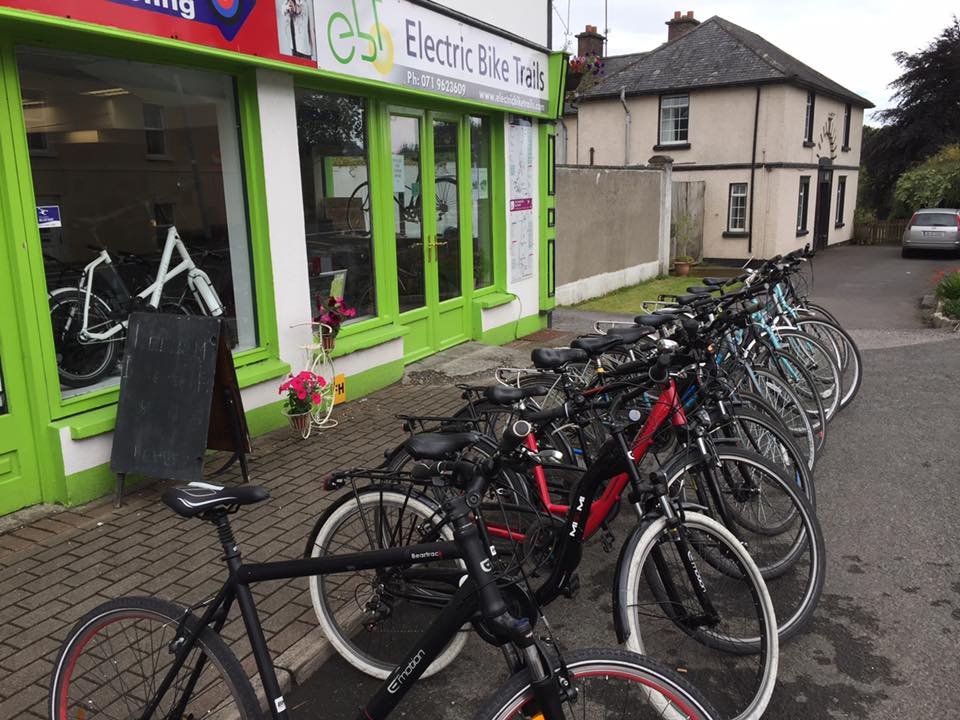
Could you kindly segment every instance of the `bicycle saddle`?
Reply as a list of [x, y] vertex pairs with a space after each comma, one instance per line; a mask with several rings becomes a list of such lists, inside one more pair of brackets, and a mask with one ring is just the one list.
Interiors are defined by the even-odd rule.
[[162, 496], [162, 501], [169, 507], [182, 517], [191, 518], [207, 512], [226, 512], [239, 506], [254, 504], [270, 497], [269, 489], [257, 486], [224, 487], [202, 482], [192, 482], [185, 486], [168, 489]]
[[485, 398], [490, 402], [497, 405], [509, 405], [525, 398], [544, 395], [549, 391], [549, 387], [543, 386], [532, 386], [521, 388], [511, 387], [500, 385], [485, 387], [484, 394]]
[[720, 287], [724, 285], [731, 280], [731, 278], [717, 277], [704, 277], [700, 279], [704, 285], [709, 287], [716, 288]]
[[638, 315], [634, 320], [639, 325], [654, 328], [659, 328], [670, 323], [675, 321], [675, 315], [671, 314], [661, 314], [659, 315], [651, 314]]
[[409, 438], [404, 445], [413, 458], [419, 460], [437, 460], [452, 459], [454, 454], [480, 441], [483, 436], [480, 432], [469, 432], [433, 433], [422, 433]]
[[712, 292], [711, 288], [704, 286], [691, 286], [687, 288], [688, 293], [695, 295], [703, 295]]
[[587, 336], [578, 338], [571, 342], [571, 347], [582, 350], [592, 357], [596, 357], [610, 350], [615, 347], [622, 345], [625, 341], [622, 337], [610, 335], [600, 336]]
[[588, 361], [588, 355], [583, 350], [571, 348], [538, 348], [531, 351], [531, 359], [535, 367], [542, 369], [558, 369], [569, 363], [582, 363]]
[[622, 338], [625, 344], [635, 344], [642, 340], [649, 340], [649, 336], [651, 331], [649, 327], [636, 326], [632, 327], [614, 327], [608, 330], [608, 335], [615, 336]]

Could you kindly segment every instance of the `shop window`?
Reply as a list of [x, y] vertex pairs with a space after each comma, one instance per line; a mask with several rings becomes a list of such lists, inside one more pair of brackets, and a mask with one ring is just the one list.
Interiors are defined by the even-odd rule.
[[330, 295], [342, 295], [347, 306], [357, 311], [356, 320], [377, 315], [371, 208], [371, 194], [366, 125], [367, 119], [364, 99], [356, 97], [297, 89], [296, 104], [311, 304], [314, 309]]
[[48, 154], [51, 150], [49, 143], [49, 137], [47, 133], [48, 117], [48, 106], [45, 94], [35, 89], [23, 88], [22, 93], [22, 108], [28, 124], [33, 130], [27, 132], [27, 143], [31, 154]]
[[471, 199], [473, 246], [474, 285], [477, 289], [494, 285], [494, 260], [491, 201], [490, 196], [491, 128], [489, 119], [485, 117], [470, 117], [471, 146], [471, 167], [472, 189]]
[[[148, 303], [168, 313], [220, 315], [227, 320], [235, 352], [255, 347], [258, 343], [234, 79], [224, 74], [22, 47], [17, 52], [21, 88], [31, 88], [22, 95], [28, 145], [40, 133], [46, 136], [47, 153], [30, 153], [36, 203], [43, 208], [40, 238], [45, 265], [57, 362], [64, 397], [118, 382], [127, 314]], [[160, 277], [161, 257], [166, 246], [174, 250], [167, 277]], [[86, 294], [90, 292], [89, 310], [84, 310]], [[162, 154], [165, 163], [151, 161]]]

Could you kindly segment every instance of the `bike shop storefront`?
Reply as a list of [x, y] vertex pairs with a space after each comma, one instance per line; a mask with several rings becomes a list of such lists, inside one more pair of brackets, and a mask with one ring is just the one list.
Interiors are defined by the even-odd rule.
[[[475, 87], [462, 99], [413, 85], [437, 77], [400, 69], [406, 0], [384, 3], [399, 15], [379, 18], [382, 47], [390, 43], [390, 67], [368, 49], [369, 35], [352, 29], [366, 23], [352, 0], [335, 3], [344, 13], [304, 1], [300, 15], [285, 14], [287, 2], [244, 2], [232, 27], [210, 17], [217, 0], [180, 4], [95, 0], [75, 4], [45, 0], [0, 0], [0, 186], [0, 306], [10, 310], [0, 314], [0, 515], [41, 501], [76, 504], [109, 492], [113, 481], [108, 466], [127, 316], [136, 309], [222, 316], [228, 325], [251, 431], [256, 434], [282, 423], [276, 404], [276, 382], [301, 360], [298, 340], [288, 329], [315, 316], [317, 300], [338, 293], [355, 312], [338, 337], [338, 369], [346, 375], [348, 400], [398, 379], [404, 363], [469, 339], [500, 343], [543, 326], [543, 311], [552, 307], [542, 245], [547, 239], [549, 118], [559, 104], [560, 56], [522, 45], [542, 65], [543, 86], [531, 110], [516, 106], [516, 98], [479, 100]], [[455, 22], [464, 44], [513, 48], [516, 42], [417, 6], [421, 24]], [[320, 35], [337, 28], [335, 46]], [[169, 9], [193, 7], [193, 17]]]

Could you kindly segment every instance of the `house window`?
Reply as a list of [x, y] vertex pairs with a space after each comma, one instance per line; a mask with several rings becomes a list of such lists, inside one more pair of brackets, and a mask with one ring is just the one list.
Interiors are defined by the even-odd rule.
[[802, 176], [800, 180], [797, 217], [797, 226], [796, 228], [798, 233], [803, 233], [807, 232], [807, 219], [809, 202], [810, 184], [810, 176]]
[[728, 231], [739, 232], [746, 232], [747, 190], [747, 183], [732, 183], [729, 187], [728, 220]]
[[844, 115], [843, 140], [843, 144], [841, 149], [846, 151], [850, 149], [851, 112], [851, 104], [847, 103], [845, 106]]
[[296, 111], [305, 225], [306, 250], [311, 304], [316, 315], [318, 303], [325, 303], [330, 295], [341, 296], [349, 307], [356, 309], [358, 319], [377, 315], [377, 306], [371, 201], [372, 197], [367, 142], [367, 109], [363, 98], [298, 88], [296, 92]]
[[689, 100], [688, 95], [661, 96], [660, 105], [660, 144], [675, 144], [688, 142], [688, 122]]
[[814, 121], [815, 107], [815, 93], [812, 91], [808, 91], [807, 95], [805, 116], [804, 135], [804, 142], [809, 143], [813, 142]]
[[841, 227], [844, 225], [844, 212], [846, 177], [842, 176], [838, 178], [835, 227]]
[[167, 156], [167, 148], [164, 117], [164, 108], [160, 105], [144, 103], [143, 108], [144, 129], [148, 156], [163, 157]]

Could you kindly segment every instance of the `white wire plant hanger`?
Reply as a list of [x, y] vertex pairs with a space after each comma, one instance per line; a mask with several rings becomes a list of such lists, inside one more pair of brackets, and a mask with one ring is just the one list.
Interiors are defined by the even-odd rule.
[[324, 323], [314, 321], [296, 324], [290, 327], [310, 327], [310, 340], [305, 344], [300, 346], [304, 353], [304, 369], [323, 379], [323, 387], [319, 389], [320, 402], [312, 405], [310, 412], [310, 422], [305, 424], [300, 431], [302, 438], [307, 439], [314, 429], [321, 430], [330, 429], [337, 426], [338, 421], [332, 418], [336, 395], [335, 384], [336, 373], [330, 350], [323, 342], [324, 335], [333, 335], [332, 327]]

